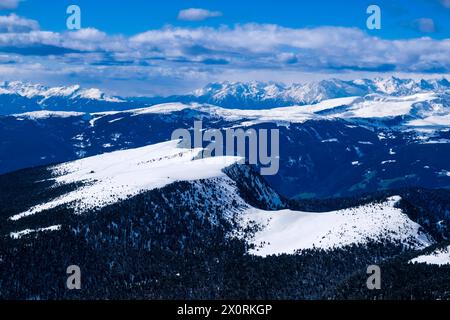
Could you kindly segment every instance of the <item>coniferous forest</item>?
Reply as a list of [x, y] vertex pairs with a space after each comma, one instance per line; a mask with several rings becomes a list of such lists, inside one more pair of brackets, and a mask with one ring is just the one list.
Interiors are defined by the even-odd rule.
[[[1, 213], [0, 282], [1, 299], [322, 299], [447, 299], [450, 292], [450, 267], [407, 263], [419, 253], [406, 249], [402, 243], [382, 242], [370, 242], [364, 245], [354, 245], [332, 250], [305, 250], [297, 254], [262, 257], [250, 255], [246, 237], [252, 237], [252, 228], [241, 230], [244, 236], [239, 238], [229, 236], [229, 232], [239, 228], [233, 219], [224, 219], [224, 212], [236, 205], [231, 202], [228, 206], [212, 206], [221, 190], [201, 198], [203, 188], [214, 190], [218, 184], [206, 180], [201, 183], [177, 182], [160, 189], [146, 192], [81, 216], [65, 205], [13, 222], [6, 218], [42, 198], [51, 197], [77, 186], [71, 185], [47, 189], [44, 182], [32, 183], [48, 178], [49, 173], [44, 167], [20, 171], [0, 177], [2, 209]], [[440, 242], [435, 246], [445, 246], [450, 231], [445, 227], [449, 220], [450, 199], [448, 190], [411, 189], [385, 192], [362, 197], [318, 201], [283, 200], [282, 206], [305, 210], [323, 211], [381, 200], [394, 193], [404, 196], [400, 206], [416, 221], [422, 221], [423, 227]], [[366, 267], [373, 264], [381, 265], [383, 285], [381, 290], [368, 291]], [[66, 268], [71, 265], [79, 265], [82, 277], [82, 290], [66, 290]], [[35, 228], [46, 225], [50, 222], [62, 225], [61, 231], [32, 233], [16, 239], [8, 235], [16, 229]], [[274, 204], [254, 196], [250, 188], [256, 184], [242, 181], [238, 184], [242, 198], [262, 207], [271, 208]], [[229, 177], [248, 176], [258, 179], [252, 170], [239, 174], [239, 166], [228, 170]], [[18, 189], [23, 190], [23, 195], [12, 199], [10, 193]], [[201, 195], [196, 201], [185, 201], [192, 194]]]

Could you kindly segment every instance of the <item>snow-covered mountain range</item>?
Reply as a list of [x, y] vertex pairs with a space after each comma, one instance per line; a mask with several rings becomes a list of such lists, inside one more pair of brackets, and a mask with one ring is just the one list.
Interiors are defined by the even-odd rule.
[[55, 97], [70, 99], [68, 100], [81, 99], [87, 99], [99, 101], [114, 102], [123, 102], [125, 101], [115, 97], [106, 95], [105, 93], [96, 88], [84, 89], [77, 85], [65, 87], [48, 87], [37, 84], [33, 84], [17, 81], [10, 82], [6, 82], [0, 83], [0, 95], [16, 95], [28, 98], [38, 98], [40, 103], [44, 105], [47, 100]]
[[[244, 127], [256, 124], [267, 123], [276, 123], [280, 125], [285, 125], [289, 123], [303, 123], [310, 120], [326, 120], [339, 119], [351, 121], [357, 123], [365, 122], [369, 119], [378, 120], [381, 127], [384, 121], [397, 119], [397, 125], [410, 128], [427, 127], [444, 127], [450, 125], [450, 95], [443, 93], [426, 92], [398, 97], [378, 94], [371, 94], [363, 97], [355, 96], [341, 98], [327, 99], [314, 104], [300, 105], [267, 109], [254, 110], [236, 109], [228, 109], [207, 104], [190, 103], [192, 104], [174, 103], [161, 104], [149, 107], [130, 110], [114, 113], [117, 115], [130, 113], [135, 115], [154, 114], [170, 114], [183, 111], [204, 113], [210, 117], [231, 122], [237, 122]], [[111, 116], [112, 112], [102, 113], [93, 113], [94, 120], [100, 118], [104, 115]], [[42, 115], [30, 113], [22, 116], [27, 117], [38, 117]], [[67, 115], [56, 112], [48, 115], [56, 117]]]
[[248, 82], [232, 82], [212, 83], [201, 89], [195, 90], [192, 94], [163, 97], [116, 97], [110, 96], [98, 89], [84, 89], [77, 85], [65, 87], [49, 87], [16, 81], [12, 82], [4, 82], [0, 84], [0, 115], [19, 113], [42, 110], [96, 112], [137, 108], [158, 104], [170, 102], [210, 104], [229, 109], [263, 109], [296, 105], [314, 104], [329, 99], [357, 96], [362, 97], [372, 94], [385, 95], [398, 97], [427, 92], [441, 93], [450, 90], [450, 82], [446, 79], [416, 80], [392, 78], [364, 79], [349, 81], [334, 79], [308, 83], [287, 85], [278, 83]]
[[[346, 81], [332, 80], [311, 84], [290, 86], [258, 83], [231, 83], [213, 84], [190, 95], [158, 98], [120, 98], [77, 87], [53, 88], [15, 83], [4, 84], [0, 96], [0, 236], [1, 298], [81, 298], [58, 285], [66, 266], [75, 263], [83, 267], [84, 298], [114, 297], [161, 298], [335, 298], [355, 294], [359, 298], [373, 293], [364, 291], [367, 265], [381, 265], [386, 288], [401, 287], [392, 296], [447, 298], [450, 289], [438, 279], [448, 279], [450, 224], [450, 100], [447, 80], [414, 81], [391, 78], [387, 79]], [[201, 159], [202, 147], [191, 148], [170, 138], [175, 129], [191, 130], [195, 121], [202, 121], [204, 129], [278, 129], [280, 138], [279, 171], [275, 176], [260, 177], [257, 168], [242, 163], [236, 154]], [[409, 275], [407, 282], [419, 288], [435, 278], [437, 283], [430, 292], [406, 290], [395, 282], [400, 276]]]
[[18, 81], [6, 82], [0, 83], [0, 115], [27, 112], [46, 110], [71, 111], [81, 111], [85, 112], [99, 110], [119, 109], [124, 106], [126, 100], [116, 97], [110, 96], [96, 88], [90, 88], [88, 89], [82, 88], [78, 85], [55, 87], [49, 87], [38, 84], [34, 84]]
[[174, 130], [181, 128], [191, 129], [194, 122], [201, 120], [205, 128], [224, 130], [233, 127], [241, 127], [246, 129], [275, 128], [280, 129], [280, 170], [277, 176], [267, 178], [279, 192], [288, 197], [321, 197], [340, 196], [403, 186], [445, 187], [449, 185], [450, 159], [447, 155], [450, 145], [450, 101], [448, 92], [437, 90], [402, 96], [375, 93], [364, 96], [355, 96], [325, 100], [314, 104], [256, 110], [228, 109], [208, 104], [192, 103], [169, 103], [128, 110], [89, 113], [70, 111], [37, 111], [0, 117], [0, 126], [3, 142], [0, 146], [0, 172], [7, 172], [32, 166], [62, 162], [113, 151], [140, 147], [169, 140]]
[[286, 85], [274, 83], [251, 82], [247, 83], [235, 82], [214, 83], [194, 92], [194, 96], [200, 101], [228, 108], [246, 108], [255, 109], [262, 108], [293, 105], [313, 104], [324, 100], [343, 97], [356, 96], [363, 96], [375, 93], [384, 95], [399, 96], [410, 95], [427, 91], [439, 92], [450, 89], [450, 83], [445, 79], [435, 80], [421, 80], [401, 79], [392, 77], [385, 79], [380, 78], [371, 80], [365, 79], [346, 81], [337, 79], [325, 80], [311, 83]]

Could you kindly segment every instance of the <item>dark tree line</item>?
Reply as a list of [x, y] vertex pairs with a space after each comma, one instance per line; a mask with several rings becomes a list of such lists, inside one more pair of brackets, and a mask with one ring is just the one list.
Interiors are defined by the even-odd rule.
[[[49, 189], [45, 187], [47, 182], [32, 183], [20, 175], [29, 174], [25, 171], [0, 177], [1, 192], [0, 283], [0, 299], [326, 299], [359, 298], [426, 299], [449, 298], [449, 285], [450, 268], [408, 264], [409, 259], [420, 253], [404, 249], [403, 244], [387, 243], [369, 243], [363, 246], [355, 245], [333, 250], [305, 250], [296, 255], [271, 256], [264, 258], [248, 254], [249, 246], [245, 238], [230, 237], [230, 231], [240, 228], [232, 215], [226, 214], [235, 210], [238, 199], [221, 203], [222, 186], [213, 180], [194, 182], [178, 182], [78, 216], [66, 205], [12, 222], [6, 219], [27, 207], [52, 198], [76, 187], [72, 185]], [[402, 190], [403, 201], [399, 204], [416, 221], [421, 221], [428, 232], [434, 232], [435, 239], [444, 239], [449, 235], [445, 225], [449, 218], [449, 190]], [[280, 203], [272, 197], [265, 198], [272, 193], [265, 183], [253, 177], [252, 171], [234, 171], [227, 173], [235, 179], [243, 198], [264, 208], [280, 207]], [[291, 208], [317, 211], [361, 204], [375, 200], [382, 201], [385, 197], [399, 192], [392, 191], [363, 198], [294, 202], [287, 203]], [[371, 291], [366, 288], [366, 267], [378, 263], [382, 269], [382, 291]], [[66, 267], [74, 264], [81, 267], [82, 291], [71, 291], [66, 288]], [[34, 233], [15, 240], [10, 237], [8, 232], [44, 226], [62, 224], [61, 231]], [[41, 181], [49, 176], [48, 170], [36, 169], [32, 181]], [[8, 202], [14, 190], [23, 190], [23, 194]], [[241, 230], [250, 238], [254, 229]], [[260, 190], [256, 193], [250, 191], [258, 185]], [[246, 177], [246, 181], [239, 181], [238, 176]]]

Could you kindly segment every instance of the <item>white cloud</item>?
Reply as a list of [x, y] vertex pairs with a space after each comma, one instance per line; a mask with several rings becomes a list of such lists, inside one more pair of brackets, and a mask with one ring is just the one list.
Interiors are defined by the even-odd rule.
[[28, 32], [34, 30], [39, 30], [39, 25], [37, 21], [24, 18], [20, 17], [15, 14], [11, 14], [7, 16], [0, 16], [0, 33], [21, 33]]
[[[88, 28], [77, 31], [60, 33], [35, 30], [29, 32], [0, 34], [0, 46], [11, 47], [20, 47], [23, 53], [28, 46], [44, 45], [83, 52], [79, 59], [88, 64], [94, 56], [95, 63], [116, 64], [123, 65], [126, 60], [131, 64], [161, 66], [188, 65], [194, 68], [214, 68], [210, 65], [225, 65], [229, 68], [276, 69], [296, 68], [307, 72], [316, 71], [329, 71], [336, 72], [340, 70], [369, 71], [427, 72], [440, 69], [450, 70], [450, 57], [447, 53], [450, 49], [450, 39], [436, 40], [427, 37], [405, 40], [386, 40], [371, 36], [361, 30], [355, 28], [327, 27], [296, 29], [264, 24], [245, 24], [232, 27], [213, 27], [184, 28], [168, 27], [152, 30], [130, 37], [108, 35], [96, 29]], [[0, 29], [8, 30], [20, 28], [30, 29], [29, 20], [12, 15], [7, 17], [0, 17]], [[10, 23], [22, 20], [28, 23]], [[99, 61], [98, 55], [103, 55], [103, 61]], [[32, 30], [38, 27], [32, 23]]]
[[306, 29], [285, 28], [275, 25], [247, 24], [236, 26], [232, 28], [226, 27], [212, 28], [208, 27], [194, 28], [177, 28], [171, 27], [158, 30], [152, 30], [132, 37], [130, 41], [133, 45], [143, 48], [156, 48], [165, 53], [165, 57], [181, 55], [185, 57], [213, 54], [239, 65], [249, 67], [285, 67], [282, 63], [286, 63], [293, 67], [308, 70], [323, 70], [330, 69], [335, 71], [340, 69], [381, 71], [389, 68], [401, 71], [422, 71], [426, 73], [426, 69], [450, 68], [450, 57], [436, 56], [436, 52], [450, 52], [450, 39], [434, 40], [430, 38], [420, 38], [408, 40], [386, 40], [371, 36], [357, 28], [325, 27]]
[[[155, 29], [129, 37], [106, 34], [96, 29], [90, 28], [60, 33], [37, 30], [37, 25], [28, 29], [32, 31], [17, 33], [0, 33], [0, 53], [5, 52], [12, 61], [18, 61], [9, 68], [23, 70], [31, 80], [38, 78], [60, 80], [61, 84], [65, 82], [80, 82], [89, 86], [104, 86], [119, 91], [123, 95], [140, 94], [168, 94], [184, 92], [209, 81], [226, 80], [250, 80], [299, 81], [309, 78], [325, 78], [329, 75], [348, 79], [352, 74], [359, 78], [392, 74], [450, 74], [450, 39], [437, 40], [427, 37], [404, 40], [387, 40], [372, 36], [357, 28], [330, 27], [308, 28], [287, 28], [276, 25], [262, 24], [245, 24], [233, 26], [185, 28], [168, 26], [161, 29]], [[0, 69], [0, 77], [11, 79], [18, 73], [6, 73], [4, 69]], [[32, 21], [13, 15], [9, 20], [19, 20]], [[39, 63], [40, 69], [29, 69]], [[0, 31], [2, 25], [0, 17]]]
[[16, 9], [18, 7], [20, 0], [0, 0], [0, 9], [5, 9], [9, 10]]
[[106, 34], [94, 28], [85, 28], [75, 31], [69, 32], [68, 35], [72, 39], [74, 39], [86, 41], [100, 41], [105, 39], [106, 38]]
[[180, 20], [191, 21], [199, 21], [204, 20], [208, 18], [217, 17], [222, 15], [222, 13], [218, 11], [210, 11], [205, 9], [195, 8], [188, 8], [190, 9], [181, 10], [178, 15], [178, 19]]

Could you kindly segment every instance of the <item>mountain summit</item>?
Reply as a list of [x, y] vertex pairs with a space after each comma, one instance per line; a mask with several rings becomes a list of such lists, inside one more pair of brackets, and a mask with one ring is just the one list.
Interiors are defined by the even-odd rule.
[[374, 93], [398, 96], [408, 95], [428, 91], [441, 91], [450, 89], [450, 83], [445, 79], [422, 80], [402, 79], [391, 77], [389, 78], [363, 79], [348, 81], [336, 79], [325, 80], [303, 84], [297, 84], [287, 85], [275, 83], [251, 82], [232, 82], [212, 83], [201, 89], [194, 91], [193, 96], [200, 102], [221, 106], [227, 108], [244, 108], [253, 109], [268, 108], [295, 105], [301, 105], [317, 103], [324, 100], [336, 98], [355, 96], [363, 96]]
[[0, 83], [0, 115], [5, 114], [28, 112], [44, 110], [61, 111], [80, 111], [85, 112], [110, 109], [117, 109], [117, 107], [124, 104], [125, 100], [115, 97], [110, 96], [96, 88], [83, 89], [78, 85], [54, 87], [49, 87], [38, 84], [33, 84], [25, 82], [16, 81], [6, 82]]
[[336, 79], [332, 79], [302, 84], [296, 84], [286, 85], [281, 83], [252, 81], [248, 82], [229, 82], [211, 83], [187, 95], [177, 95], [165, 97], [116, 97], [110, 96], [98, 89], [83, 89], [78, 85], [55, 87], [47, 87], [42, 85], [26, 83], [17, 81], [0, 83], [0, 115], [5, 115], [44, 110], [59, 111], [97, 112], [147, 107], [153, 105], [170, 102], [193, 103], [203, 103], [215, 105], [227, 109], [265, 109], [288, 106], [313, 104], [329, 99], [377, 94], [396, 96], [405, 96], [425, 92], [445, 92], [450, 89], [450, 83], [447, 79], [417, 80], [392, 78], [363, 79], [347, 81]]

